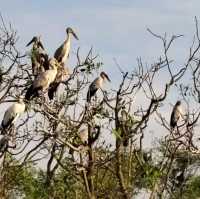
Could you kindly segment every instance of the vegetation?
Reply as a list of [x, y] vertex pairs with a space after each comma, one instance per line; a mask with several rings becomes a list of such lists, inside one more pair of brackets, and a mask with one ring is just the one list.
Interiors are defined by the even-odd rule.
[[[176, 65], [176, 58], [170, 56], [170, 49], [176, 44], [176, 40], [181, 39], [182, 35], [173, 35], [169, 38], [165, 35], [158, 35], [149, 30], [147, 31], [162, 43], [163, 48], [155, 63], [144, 65], [142, 60], [138, 58], [138, 63], [132, 71], [124, 71], [120, 65], [116, 67], [122, 79], [110, 89], [99, 89], [96, 95], [92, 99], [90, 103], [86, 102], [87, 91], [96, 74], [102, 71], [103, 64], [91, 49], [85, 58], [79, 54], [81, 50], [77, 48], [76, 57], [70, 55], [68, 59], [75, 59], [76, 65], [71, 68], [71, 74], [65, 79], [61, 81], [57, 92], [53, 100], [49, 100], [46, 93], [42, 93], [33, 99], [25, 100], [26, 110], [12, 127], [6, 130], [6, 134], [9, 138], [5, 148], [0, 150], [0, 198], [5, 199], [87, 199], [110, 199], [115, 198], [128, 199], [136, 196], [145, 191], [148, 199], [165, 198], [183, 199], [200, 197], [199, 154], [198, 135], [200, 91], [199, 87], [200, 61], [199, 57], [200, 49], [200, 42], [197, 19], [195, 19], [196, 27], [195, 37], [191, 42], [191, 46], [188, 50], [188, 57], [184, 57], [182, 65]], [[11, 26], [6, 26], [2, 18], [0, 40], [0, 103], [2, 107], [24, 95], [34, 80], [30, 57], [19, 52], [17, 48], [18, 36]], [[167, 112], [171, 112], [173, 108], [167, 106], [171, 100], [174, 105], [179, 98], [187, 108], [184, 117], [179, 121], [175, 129], [170, 128], [169, 116], [162, 108], [168, 108]], [[152, 128], [154, 132], [163, 134], [150, 149], [145, 148], [145, 138], [151, 137], [149, 132]], [[85, 143], [79, 133], [84, 128], [88, 132], [88, 138]], [[111, 78], [111, 84], [117, 82]]]

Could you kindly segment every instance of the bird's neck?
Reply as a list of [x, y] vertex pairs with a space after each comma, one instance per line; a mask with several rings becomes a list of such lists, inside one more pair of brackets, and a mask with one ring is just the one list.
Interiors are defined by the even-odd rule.
[[104, 80], [100, 75], [99, 80], [99, 86], [101, 89], [104, 81]]
[[37, 44], [35, 43], [34, 42], [32, 49], [35, 50], [38, 48]]
[[68, 35], [67, 33], [67, 37], [66, 42], [70, 42], [72, 35], [70, 32]]

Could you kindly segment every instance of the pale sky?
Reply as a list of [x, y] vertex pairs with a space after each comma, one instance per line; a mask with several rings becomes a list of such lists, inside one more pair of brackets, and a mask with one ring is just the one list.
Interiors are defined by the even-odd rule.
[[72, 42], [75, 50], [79, 45], [85, 53], [92, 45], [96, 52], [100, 55], [100, 58], [104, 63], [106, 70], [110, 72], [118, 72], [112, 58], [117, 58], [118, 62], [127, 70], [131, 69], [136, 63], [136, 58], [141, 56], [145, 62], [150, 63], [158, 58], [160, 53], [160, 43], [147, 32], [145, 28], [151, 28], [154, 32], [162, 34], [166, 32], [170, 34], [183, 34], [186, 36], [178, 42], [174, 51], [178, 60], [182, 61], [182, 55], [185, 53], [184, 48], [190, 46], [194, 30], [194, 17], [199, 15], [200, 1], [196, 0], [169, 0], [165, 1], [159, 0], [137, 0], [133, 1], [129, 0], [124, 1], [120, 0], [83, 1], [79, 0], [73, 1], [61, 0], [57, 1], [53, 0], [2, 0], [0, 10], [6, 21], [12, 23], [17, 30], [20, 37], [20, 48], [22, 52], [26, 51], [25, 44], [35, 35], [41, 35], [45, 46], [50, 54], [53, 55], [54, 51], [58, 47], [65, 37], [65, 31], [66, 27], [71, 26], [76, 30], [80, 40]]

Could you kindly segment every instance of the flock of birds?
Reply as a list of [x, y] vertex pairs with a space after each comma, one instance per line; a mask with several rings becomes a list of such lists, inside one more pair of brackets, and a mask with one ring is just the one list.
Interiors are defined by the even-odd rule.
[[[71, 40], [72, 36], [78, 40], [78, 38], [72, 28], [66, 28], [67, 37], [60, 47], [55, 51], [53, 58], [49, 58], [48, 54], [46, 53], [44, 48], [41, 42], [39, 37], [34, 37], [26, 46], [33, 44], [31, 54], [32, 72], [34, 79], [31, 85], [26, 92], [25, 97], [21, 96], [16, 100], [14, 104], [9, 107], [5, 112], [1, 125], [1, 135], [3, 136], [0, 140], [0, 152], [4, 152], [8, 147], [9, 135], [9, 130], [13, 127], [20, 115], [24, 113], [26, 109], [26, 103], [35, 98], [36, 97], [40, 97], [40, 94], [43, 93], [48, 92], [48, 97], [52, 101], [60, 83], [65, 77], [70, 75], [68, 69], [66, 69], [65, 64], [69, 56], [71, 44]], [[90, 85], [88, 89], [87, 96], [87, 103], [90, 103], [92, 98], [96, 93], [98, 89], [102, 88], [103, 83], [107, 80], [110, 82], [110, 80], [108, 76], [105, 72], [101, 72], [99, 77], [96, 78]], [[171, 116], [170, 125], [173, 130], [176, 127], [178, 122], [182, 116], [181, 106], [181, 102], [179, 100], [175, 105], [172, 112]], [[83, 142], [87, 141], [88, 136], [81, 131], [80, 134]]]
[[[25, 96], [20, 96], [5, 112], [1, 125], [1, 135], [4, 135], [0, 140], [0, 152], [4, 152], [8, 146], [9, 136], [9, 130], [13, 127], [20, 115], [24, 113], [26, 109], [26, 104], [36, 97], [40, 97], [42, 93], [48, 92], [48, 96], [51, 101], [53, 99], [58, 88], [60, 83], [70, 75], [68, 68], [65, 67], [65, 63], [69, 57], [70, 50], [71, 46], [71, 40], [73, 36], [78, 41], [78, 37], [71, 27], [66, 28], [67, 37], [63, 43], [59, 47], [55, 52], [53, 58], [49, 58], [48, 54], [46, 53], [43, 45], [41, 41], [40, 42], [40, 37], [35, 37], [26, 45], [28, 46], [32, 44], [31, 58], [32, 68], [32, 72], [34, 79], [31, 85], [27, 90]], [[92, 98], [96, 93], [98, 89], [102, 88], [104, 81], [106, 80], [110, 81], [109, 77], [105, 72], [101, 72], [99, 77], [96, 78], [90, 85], [87, 94], [87, 103], [90, 103]], [[88, 136], [82, 136], [83, 133], [80, 133], [80, 136], [84, 138]]]

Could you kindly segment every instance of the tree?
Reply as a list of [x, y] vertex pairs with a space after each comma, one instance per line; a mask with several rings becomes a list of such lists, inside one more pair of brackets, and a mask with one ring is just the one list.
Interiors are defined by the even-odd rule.
[[[90, 83], [94, 80], [93, 75], [102, 71], [102, 64], [94, 54], [91, 48], [85, 58], [81, 58], [79, 47], [75, 57], [77, 64], [73, 68], [72, 72], [67, 79], [61, 79], [56, 95], [51, 102], [44, 93], [40, 93], [33, 99], [25, 101], [27, 109], [21, 118], [6, 133], [9, 138], [8, 145], [5, 150], [1, 151], [0, 180], [0, 198], [41, 198], [46, 199], [77, 198], [88, 198], [92, 199], [101, 198], [123, 198], [128, 199], [144, 190], [149, 194], [149, 198], [186, 198], [192, 194], [197, 198], [200, 194], [198, 187], [200, 181], [196, 170], [199, 166], [199, 155], [198, 142], [194, 140], [198, 132], [198, 124], [200, 115], [199, 106], [199, 71], [200, 61], [199, 57], [200, 43], [197, 18], [195, 19], [196, 27], [195, 38], [189, 51], [189, 55], [181, 66], [176, 66], [175, 59], [169, 56], [169, 52], [177, 39], [181, 39], [182, 35], [173, 35], [168, 39], [167, 35], [159, 35], [148, 29], [150, 34], [162, 42], [163, 48], [158, 60], [153, 64], [145, 66], [140, 58], [133, 71], [125, 71], [117, 64], [118, 70], [121, 76], [120, 83], [111, 90], [105, 90], [99, 89], [96, 95], [90, 102], [86, 103], [86, 94]], [[27, 90], [33, 82], [35, 77], [32, 71], [31, 58], [22, 54], [17, 49], [17, 34], [11, 26], [6, 26], [1, 16], [0, 53], [0, 104], [6, 104], [11, 102], [19, 96], [24, 96]], [[188, 108], [182, 120], [178, 121], [177, 126], [171, 130], [169, 120], [162, 110], [174, 90]], [[167, 133], [149, 150], [145, 149], [144, 137], [148, 136], [149, 126], [153, 123], [154, 130]], [[84, 143], [80, 136], [80, 132], [84, 128], [88, 138]], [[158, 79], [164, 74], [165, 78], [161, 83], [161, 88], [157, 89]], [[136, 98], [142, 99], [142, 103], [137, 102]], [[106, 140], [108, 136], [112, 137], [111, 141]], [[64, 67], [58, 64], [57, 69]], [[38, 168], [42, 164], [43, 169]]]

